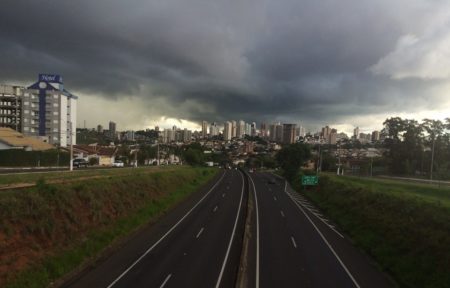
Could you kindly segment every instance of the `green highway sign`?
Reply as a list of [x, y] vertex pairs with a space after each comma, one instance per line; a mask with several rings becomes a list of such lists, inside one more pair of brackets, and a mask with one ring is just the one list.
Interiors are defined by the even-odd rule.
[[302, 185], [305, 186], [314, 186], [318, 185], [318, 176], [308, 176], [304, 175], [303, 177], [302, 175]]

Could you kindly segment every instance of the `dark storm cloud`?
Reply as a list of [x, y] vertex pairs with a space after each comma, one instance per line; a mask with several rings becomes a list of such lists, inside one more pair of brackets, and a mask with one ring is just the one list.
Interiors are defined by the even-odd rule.
[[61, 73], [65, 77], [68, 88], [83, 93], [116, 99], [125, 95], [132, 95], [151, 105], [154, 99], [163, 98], [167, 105], [177, 106], [190, 101], [200, 105], [192, 105], [172, 116], [175, 110], [158, 107], [162, 116], [200, 120], [222, 121], [227, 119], [266, 120], [276, 119], [296, 121], [324, 122], [355, 115], [414, 110], [421, 104], [428, 89], [444, 80], [428, 81], [405, 79], [392, 79], [389, 63], [380, 62], [375, 73], [369, 69], [398, 47], [397, 42], [404, 35], [425, 33], [437, 11], [447, 8], [445, 2], [407, 1], [363, 1], [337, 0], [315, 1], [310, 0], [258, 1], [251, 0], [237, 1], [176, 0], [156, 1], [135, 0], [131, 1], [105, 0], [96, 1], [4, 0], [0, 12], [0, 53], [2, 57], [1, 82], [17, 81], [31, 83], [39, 72]]

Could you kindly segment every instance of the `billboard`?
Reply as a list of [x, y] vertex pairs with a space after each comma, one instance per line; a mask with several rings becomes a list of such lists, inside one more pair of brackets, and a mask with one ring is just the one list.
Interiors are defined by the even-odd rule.
[[63, 81], [62, 76], [53, 74], [39, 74], [39, 81], [49, 82], [54, 83], [61, 83], [62, 85]]

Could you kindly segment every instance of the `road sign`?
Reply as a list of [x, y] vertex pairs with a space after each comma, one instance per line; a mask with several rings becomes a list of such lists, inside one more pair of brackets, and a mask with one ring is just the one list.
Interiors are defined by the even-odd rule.
[[302, 185], [305, 186], [314, 186], [318, 185], [318, 176], [311, 176], [303, 175], [302, 178]]

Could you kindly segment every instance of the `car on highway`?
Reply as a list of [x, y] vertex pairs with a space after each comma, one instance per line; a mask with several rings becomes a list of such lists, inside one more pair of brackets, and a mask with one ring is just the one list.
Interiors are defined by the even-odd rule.
[[89, 164], [89, 162], [82, 158], [76, 158], [78, 159], [73, 159], [72, 163], [73, 165], [73, 167], [79, 168], [83, 167], [87, 167]]
[[124, 167], [124, 162], [120, 160], [115, 160], [112, 165], [114, 167]]

